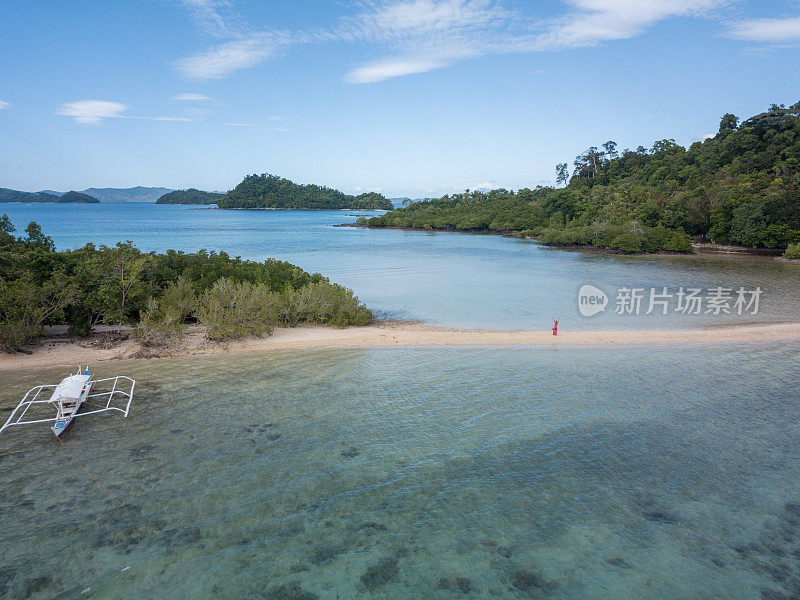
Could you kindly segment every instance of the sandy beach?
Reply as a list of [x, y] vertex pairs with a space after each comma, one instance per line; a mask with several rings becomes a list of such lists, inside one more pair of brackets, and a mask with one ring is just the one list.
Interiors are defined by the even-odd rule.
[[88, 338], [52, 337], [29, 349], [30, 353], [0, 354], [0, 371], [63, 365], [92, 364], [112, 360], [267, 352], [280, 350], [355, 347], [417, 346], [592, 345], [729, 343], [734, 342], [800, 340], [800, 323], [749, 325], [688, 330], [574, 331], [563, 331], [554, 337], [550, 331], [467, 329], [446, 328], [407, 322], [379, 322], [367, 326], [342, 329], [318, 326], [276, 329], [271, 336], [224, 343], [207, 341], [199, 327], [192, 327], [179, 347], [151, 349], [144, 348], [118, 330], [108, 330]]

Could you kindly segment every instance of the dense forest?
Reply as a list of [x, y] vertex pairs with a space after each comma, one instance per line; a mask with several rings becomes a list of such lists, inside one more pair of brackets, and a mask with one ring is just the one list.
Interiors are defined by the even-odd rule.
[[224, 253], [202, 251], [188, 254], [171, 250], [161, 254], [141, 252], [128, 241], [112, 247], [88, 245], [72, 251], [56, 251], [53, 244], [36, 223], [29, 223], [24, 236], [15, 237], [13, 225], [6, 214], [0, 217], [0, 350], [13, 351], [42, 335], [47, 325], [65, 324], [75, 334], [88, 334], [98, 323], [134, 325], [134, 335], [145, 345], [152, 346], [170, 343], [179, 339], [188, 323], [197, 322], [204, 327], [208, 339], [219, 340], [269, 333], [274, 326], [295, 326], [301, 323], [327, 324], [340, 327], [368, 323], [374, 316], [350, 290], [330, 282], [320, 274], [310, 274], [289, 263], [270, 259], [260, 263], [230, 257]]
[[772, 105], [768, 111], [741, 122], [732, 114], [723, 115], [717, 134], [686, 149], [671, 139], [658, 141], [650, 148], [618, 151], [613, 140], [587, 150], [574, 159], [572, 173], [566, 162], [556, 166], [557, 187], [465, 193], [415, 203], [374, 218], [359, 220], [360, 225], [375, 227], [400, 227], [529, 235], [551, 245], [581, 245], [605, 248], [620, 252], [691, 251], [691, 240], [758, 248], [782, 249], [800, 243], [800, 102], [790, 107]]
[[380, 194], [373, 192], [352, 196], [331, 188], [311, 184], [307, 185], [299, 184], [278, 176], [266, 174], [254, 175], [248, 176], [217, 203], [220, 208], [268, 208], [291, 209], [375, 209], [392, 210], [392, 203]]
[[181, 204], [204, 205], [216, 204], [226, 194], [220, 193], [202, 191], [194, 188], [184, 190], [178, 190], [167, 193], [158, 198], [155, 204]]
[[58, 203], [99, 203], [100, 201], [96, 198], [84, 193], [75, 191], [68, 191], [59, 197], [56, 201]]
[[58, 195], [45, 192], [26, 192], [8, 189], [4, 188], [0, 188], [0, 202], [27, 202], [54, 203], [99, 203], [98, 199], [81, 192], [74, 191], [70, 191], [62, 195]]

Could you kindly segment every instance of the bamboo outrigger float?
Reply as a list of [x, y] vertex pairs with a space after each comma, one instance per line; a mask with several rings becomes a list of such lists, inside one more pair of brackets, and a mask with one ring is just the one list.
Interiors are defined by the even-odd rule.
[[[109, 378], [94, 380], [87, 367], [82, 373], [79, 366], [78, 372], [65, 378], [58, 385], [39, 385], [28, 391], [0, 429], [0, 434], [9, 427], [49, 422], [55, 422], [51, 428], [57, 439], [67, 430], [76, 417], [112, 411], [122, 412], [124, 417], [127, 417], [134, 392], [135, 380], [121, 375]], [[40, 405], [50, 404], [56, 409], [56, 416], [49, 418], [35, 418], [24, 419], [30, 408]], [[78, 412], [83, 404], [90, 400], [100, 400], [99, 407], [83, 412]], [[106, 384], [111, 386], [111, 391], [91, 393], [97, 384]], [[123, 400], [124, 408], [111, 405], [112, 401], [120, 396]], [[39, 398], [52, 388], [52, 394], [49, 399]], [[127, 389], [127, 381], [130, 386], [128, 392], [117, 387], [121, 382]]]

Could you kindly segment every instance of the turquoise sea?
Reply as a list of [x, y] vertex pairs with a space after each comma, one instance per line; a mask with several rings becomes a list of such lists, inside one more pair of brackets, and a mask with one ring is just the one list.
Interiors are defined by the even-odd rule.
[[[145, 250], [225, 250], [229, 255], [258, 260], [271, 257], [286, 260], [352, 288], [382, 318], [418, 320], [446, 326], [515, 329], [548, 329], [556, 317], [564, 329], [676, 329], [754, 321], [761, 322], [800, 320], [800, 265], [756, 257], [710, 255], [630, 257], [546, 248], [531, 241], [488, 235], [338, 228], [333, 225], [355, 221], [354, 211], [248, 211], [133, 203], [75, 205], [0, 203], [0, 214], [7, 213], [21, 232], [31, 219], [39, 223], [60, 249], [77, 248], [88, 242], [111, 245], [129, 239]], [[674, 312], [675, 298], [666, 317], [657, 310], [646, 316], [646, 300], [640, 314], [616, 315], [613, 305], [618, 288], [667, 289], [674, 294], [680, 288], [754, 288], [764, 289], [758, 314], [686, 315]], [[592, 283], [610, 296], [609, 310], [589, 318], [579, 315], [577, 300], [580, 286]]]
[[[790, 599], [800, 594], [800, 365], [797, 342], [671, 346], [337, 349], [181, 359], [139, 360], [97, 365], [97, 376], [124, 373], [138, 380], [131, 416], [92, 416], [78, 420], [61, 445], [44, 425], [21, 428], [0, 435], [0, 598], [170, 599], [523, 598], [584, 599]], [[623, 257], [553, 250], [503, 237], [332, 228], [354, 213], [244, 212], [146, 205], [42, 206], [0, 204], [20, 228], [36, 219], [61, 248], [131, 239], [144, 249], [221, 249], [247, 258], [284, 258], [350, 286], [382, 314], [451, 325], [545, 329], [553, 311], [583, 328], [693, 326], [718, 322], [706, 315], [689, 324], [653, 315], [580, 317], [575, 308], [577, 288], [587, 279], [604, 289], [619, 285], [759, 285], [765, 289], [765, 312], [752, 320], [797, 320], [798, 267], [767, 259], [732, 257]], [[65, 368], [0, 373], [0, 417], [6, 415], [28, 388], [62, 378]]]

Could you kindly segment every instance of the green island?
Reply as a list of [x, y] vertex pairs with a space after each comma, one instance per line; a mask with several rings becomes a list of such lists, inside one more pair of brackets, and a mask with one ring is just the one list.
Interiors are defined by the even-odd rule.
[[52, 203], [100, 203], [98, 199], [85, 193], [74, 191], [70, 191], [60, 195], [43, 192], [26, 192], [4, 188], [0, 188], [0, 202], [21, 202]]
[[51, 239], [32, 221], [25, 230], [25, 236], [14, 237], [15, 228], [6, 214], [0, 217], [0, 349], [11, 352], [44, 335], [48, 325], [63, 325], [73, 334], [88, 335], [96, 324], [133, 326], [133, 335], [145, 346], [165, 346], [179, 341], [189, 323], [200, 323], [210, 340], [226, 340], [271, 333], [274, 326], [293, 327], [303, 323], [324, 324], [339, 327], [367, 324], [374, 316], [350, 290], [331, 282], [320, 274], [310, 274], [287, 262], [270, 259], [260, 263], [231, 257], [223, 252], [141, 252], [130, 242], [118, 243], [113, 247], [88, 245], [72, 251], [57, 251]]
[[254, 209], [261, 208], [284, 209], [354, 209], [368, 210], [372, 209], [391, 210], [394, 205], [380, 193], [370, 192], [355, 196], [327, 187], [310, 184], [298, 184], [279, 176], [267, 174], [257, 175], [247, 175], [243, 181], [221, 198], [218, 203], [219, 208], [238, 209]]
[[717, 134], [686, 149], [671, 139], [656, 141], [652, 147], [618, 152], [614, 141], [592, 147], [575, 158], [571, 175], [566, 162], [556, 165], [557, 183], [565, 187], [538, 187], [534, 189], [474, 191], [414, 203], [373, 218], [357, 220], [358, 226], [494, 233], [534, 237], [544, 243], [557, 246], [588, 246], [624, 253], [692, 251], [692, 241], [756, 248], [787, 249], [787, 259], [800, 254], [800, 102], [788, 108], [772, 105], [768, 111], [741, 122], [732, 114], [723, 115]]
[[221, 198], [226, 195], [222, 193], [210, 192], [199, 190], [194, 188], [190, 188], [186, 190], [176, 190], [163, 195], [157, 199], [156, 204], [180, 204], [203, 205], [208, 205], [217, 204]]

